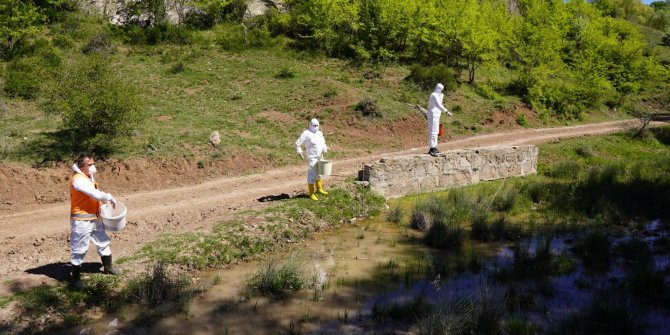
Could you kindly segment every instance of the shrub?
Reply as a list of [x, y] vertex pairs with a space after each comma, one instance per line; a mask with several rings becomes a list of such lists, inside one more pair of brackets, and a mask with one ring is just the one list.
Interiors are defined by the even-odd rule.
[[177, 26], [165, 23], [144, 27], [136, 23], [134, 24], [128, 24], [122, 28], [123, 37], [127, 43], [139, 45], [143, 44], [154, 45], [165, 42], [180, 45], [187, 45], [192, 43], [192, 36], [191, 31], [188, 27], [183, 25]]
[[662, 41], [663, 45], [668, 46], [670, 46], [670, 33], [665, 33], [662, 38]]
[[140, 102], [137, 91], [131, 84], [124, 81], [111, 67], [107, 58], [99, 56], [93, 56], [64, 70], [58, 79], [51, 87], [43, 107], [46, 113], [60, 116], [62, 120], [61, 128], [65, 133], [62, 139], [73, 152], [89, 151], [103, 157], [117, 149], [123, 137], [142, 119]]
[[366, 98], [355, 105], [354, 109], [360, 112], [365, 117], [382, 117], [382, 113], [377, 103], [377, 101], [369, 98]]
[[277, 73], [275, 74], [275, 78], [280, 79], [290, 79], [295, 77], [295, 73], [292, 69], [285, 67], [281, 67]]
[[431, 66], [423, 66], [416, 64], [410, 67], [410, 73], [406, 80], [413, 82], [423, 89], [433, 89], [437, 83], [442, 83], [444, 86], [444, 93], [455, 90], [457, 83], [456, 77], [453, 70], [448, 67], [443, 65]]
[[179, 62], [170, 67], [170, 68], [168, 71], [169, 74], [177, 74], [185, 71], [186, 67], [186, 66], [183, 62]]
[[524, 127], [528, 125], [528, 120], [527, 122], [526, 116], [525, 114], [519, 113], [518, 115], [517, 113], [516, 122], [517, 124]]
[[111, 54], [115, 52], [115, 47], [114, 47], [111, 39], [108, 34], [103, 33], [93, 36], [86, 45], [82, 49], [83, 54], [101, 54], [106, 55]]
[[215, 24], [215, 17], [212, 15], [202, 10], [197, 9], [193, 9], [186, 13], [184, 17], [183, 23], [188, 26], [197, 29], [202, 30], [206, 30], [212, 28]]
[[247, 25], [237, 24], [222, 24], [216, 26], [215, 30], [216, 36], [216, 42], [223, 50], [230, 51], [243, 51], [249, 49], [260, 49], [276, 45], [284, 41], [279, 37], [273, 38], [265, 26], [256, 26], [248, 27]]
[[37, 60], [33, 58], [24, 58], [13, 62], [8, 66], [8, 70], [5, 76], [5, 83], [4, 90], [9, 97], [21, 97], [25, 99], [34, 99], [38, 94], [40, 90], [41, 70]]
[[580, 156], [586, 158], [596, 157], [596, 152], [591, 146], [587, 144], [583, 144], [575, 149], [575, 153]]

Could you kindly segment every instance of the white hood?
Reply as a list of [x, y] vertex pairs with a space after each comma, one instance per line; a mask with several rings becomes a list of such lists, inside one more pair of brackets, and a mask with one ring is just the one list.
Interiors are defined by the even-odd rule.
[[[75, 173], [79, 173], [85, 175], [86, 177], [86, 174], [81, 171], [76, 162], [71, 166], [71, 168]], [[88, 178], [92, 181], [90, 182], [94, 182], [94, 178], [95, 177], [91, 176]]]

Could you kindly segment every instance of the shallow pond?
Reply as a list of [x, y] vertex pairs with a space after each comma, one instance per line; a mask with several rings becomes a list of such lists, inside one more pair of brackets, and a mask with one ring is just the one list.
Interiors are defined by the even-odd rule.
[[[520, 278], [509, 279], [520, 249], [530, 255], [536, 254], [543, 243], [536, 238], [521, 241], [516, 249], [505, 243], [482, 243], [469, 241], [457, 252], [436, 251], [425, 247], [421, 242], [422, 233], [386, 222], [371, 219], [317, 235], [311, 240], [299, 243], [294, 247], [304, 259], [305, 271], [312, 280], [312, 287], [278, 296], [264, 296], [249, 286], [248, 281], [265, 263], [251, 262], [202, 273], [198, 283], [203, 288], [193, 301], [189, 316], [170, 317], [148, 325], [136, 322], [132, 325], [122, 322], [123, 317], [111, 316], [83, 330], [90, 334], [140, 334], [149, 333], [172, 334], [353, 334], [402, 333], [411, 330], [412, 315], [398, 316], [393, 313], [411, 313], [412, 309], [399, 308], [420, 300], [434, 306], [449, 306], [468, 299], [476, 301], [484, 295], [488, 301], [505, 306], [506, 312], [533, 324], [538, 333], [546, 333], [562, 320], [583, 310], [602, 292], [624, 282], [629, 264], [617, 257], [613, 257], [609, 269], [599, 272], [588, 270], [577, 260], [569, 270], [546, 276], [525, 275]], [[639, 314], [646, 334], [670, 334], [670, 314], [667, 308], [650, 306]], [[576, 237], [570, 234], [545, 239], [552, 256], [569, 255], [574, 247]], [[652, 245], [660, 238], [666, 238], [667, 233], [659, 222], [653, 222], [642, 229], [640, 240]], [[666, 252], [652, 254], [655, 270], [663, 272], [665, 285], [670, 285], [669, 274], [670, 255]], [[613, 248], [628, 241], [630, 237], [612, 237]], [[287, 255], [274, 255], [279, 261]]]

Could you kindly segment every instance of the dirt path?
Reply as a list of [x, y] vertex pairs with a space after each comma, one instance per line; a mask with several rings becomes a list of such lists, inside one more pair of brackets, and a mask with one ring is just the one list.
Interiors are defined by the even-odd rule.
[[[258, 208], [268, 204], [258, 199], [285, 194], [294, 196], [302, 193], [305, 186], [305, 166], [299, 165], [246, 176], [219, 178], [191, 186], [186, 186], [150, 191], [143, 191], [117, 197], [129, 207], [129, 223], [122, 232], [110, 234], [115, 257], [128, 256], [140, 249], [146, 242], [154, 240], [162, 233], [205, 229], [230, 217], [235, 211]], [[62, 201], [53, 204], [26, 206], [24, 211], [15, 211], [9, 214], [0, 214], [0, 281], [2, 285], [0, 294], [53, 280], [41, 273], [40, 268], [69, 260], [67, 212], [68, 203]], [[454, 140], [440, 145], [439, 150], [498, 145], [536, 144], [564, 138], [610, 133], [625, 129], [631, 120], [556, 128], [530, 129], [501, 133], [493, 133]], [[326, 185], [343, 184], [348, 176], [355, 176], [363, 164], [375, 161], [386, 156], [423, 153], [425, 148], [421, 147], [395, 152], [378, 154], [336, 161], [334, 167], [337, 175], [327, 178]], [[86, 261], [98, 262], [95, 249], [90, 249]]]

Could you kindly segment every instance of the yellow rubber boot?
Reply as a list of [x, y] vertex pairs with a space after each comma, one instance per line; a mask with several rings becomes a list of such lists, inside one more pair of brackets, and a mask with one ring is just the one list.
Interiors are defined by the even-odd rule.
[[308, 184], [309, 194], [309, 198], [315, 201], [318, 201], [318, 199], [315, 194], [314, 192], [315, 186], [314, 188], [314, 184]]
[[323, 185], [322, 180], [317, 180], [316, 183], [316, 187], [319, 193], [323, 194], [325, 195], [329, 193], [323, 189]]

